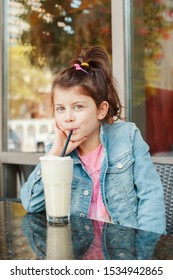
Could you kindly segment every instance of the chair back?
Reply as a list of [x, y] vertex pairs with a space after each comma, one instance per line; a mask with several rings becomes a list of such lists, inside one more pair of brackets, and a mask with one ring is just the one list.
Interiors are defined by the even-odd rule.
[[166, 226], [167, 234], [169, 235], [173, 235], [173, 158], [166, 158], [156, 157], [152, 157], [153, 162], [159, 175], [163, 186], [164, 196], [165, 207], [166, 217]]

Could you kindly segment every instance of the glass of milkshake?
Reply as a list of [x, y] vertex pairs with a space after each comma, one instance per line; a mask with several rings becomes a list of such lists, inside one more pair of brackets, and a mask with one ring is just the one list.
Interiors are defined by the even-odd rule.
[[63, 224], [67, 224], [69, 221], [70, 211], [71, 189], [71, 184], [73, 177], [73, 159], [69, 156], [64, 157], [60, 157], [49, 155], [40, 157], [41, 168], [42, 176], [42, 180], [44, 187], [45, 201], [47, 221], [50, 223]]

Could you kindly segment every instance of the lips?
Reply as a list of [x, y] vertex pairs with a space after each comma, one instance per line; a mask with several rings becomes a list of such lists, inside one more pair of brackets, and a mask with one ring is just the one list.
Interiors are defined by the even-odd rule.
[[72, 133], [73, 135], [77, 133], [78, 128], [70, 128], [69, 130], [68, 128], [68, 134], [70, 131], [71, 130], [74, 132]]
[[76, 134], [78, 130], [77, 128], [75, 129], [73, 129], [73, 134]]

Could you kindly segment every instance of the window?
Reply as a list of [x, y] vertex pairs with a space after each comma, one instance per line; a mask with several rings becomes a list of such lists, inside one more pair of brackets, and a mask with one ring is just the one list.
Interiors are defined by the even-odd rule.
[[128, 8], [130, 17], [126, 16], [127, 38], [126, 54], [129, 59], [128, 63], [129, 67], [127, 72], [129, 89], [129, 118], [137, 124], [140, 129], [150, 148], [151, 154], [156, 156], [169, 156], [173, 155], [173, 128], [172, 124], [173, 114], [173, 32], [173, 0], [164, 0], [160, 1], [156, 0], [152, 1], [144, 0], [140, 1], [134, 0], [132, 1], [126, 1], [126, 8]]

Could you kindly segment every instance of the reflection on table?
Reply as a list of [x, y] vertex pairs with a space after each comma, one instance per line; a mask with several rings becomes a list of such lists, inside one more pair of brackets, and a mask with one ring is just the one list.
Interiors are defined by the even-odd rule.
[[20, 203], [10, 202], [0, 202], [0, 248], [0, 259], [66, 259], [70, 260], [75, 259], [82, 260], [91, 259], [97, 259], [116, 260], [123, 259], [128, 260], [173, 259], [173, 236], [167, 236], [120, 226], [108, 223], [105, 223], [75, 216], [71, 216], [70, 223], [64, 226], [55, 226], [49, 225], [46, 221], [45, 213], [35, 213], [37, 214], [26, 213]]

